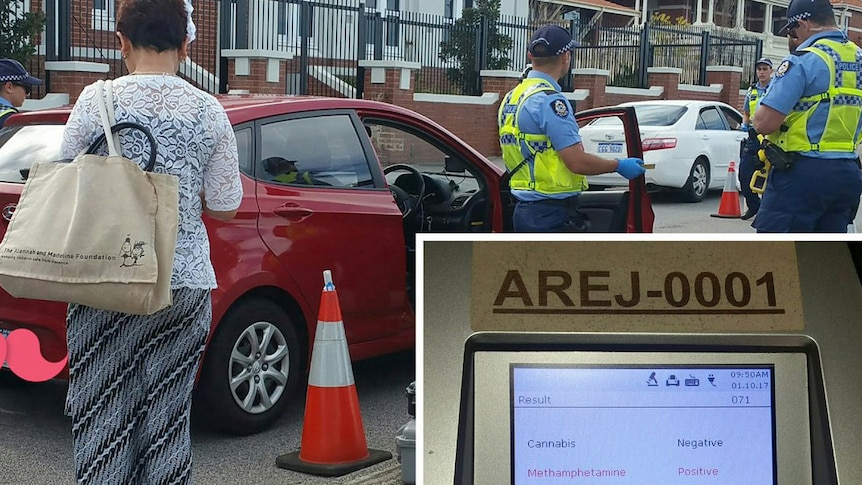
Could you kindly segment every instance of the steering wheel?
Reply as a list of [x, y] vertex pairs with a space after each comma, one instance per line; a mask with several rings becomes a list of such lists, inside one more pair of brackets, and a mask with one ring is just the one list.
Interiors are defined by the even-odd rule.
[[400, 171], [404, 171], [409, 173], [415, 181], [414, 189], [418, 190], [418, 194], [412, 194], [403, 188], [392, 183], [389, 187], [395, 201], [402, 213], [402, 219], [406, 220], [415, 214], [426, 194], [426, 187], [423, 175], [416, 169], [410, 165], [402, 164], [395, 164], [385, 168], [383, 172], [387, 175], [393, 172]]

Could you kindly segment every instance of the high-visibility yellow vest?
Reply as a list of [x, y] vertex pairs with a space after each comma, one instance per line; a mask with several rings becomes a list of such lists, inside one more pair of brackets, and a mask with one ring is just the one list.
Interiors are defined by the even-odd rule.
[[[849, 41], [840, 42], [828, 39], [820, 39], [811, 46], [800, 50], [813, 53], [823, 59], [830, 71], [829, 90], [819, 94], [801, 98], [786, 117], [781, 130], [765, 137], [787, 152], [806, 152], [810, 151], [831, 152], [854, 152], [861, 140], [856, 131], [862, 112], [862, 90], [857, 87], [860, 65], [857, 61], [859, 47]], [[812, 143], [808, 137], [807, 128], [808, 121], [818, 106], [824, 102], [828, 102], [829, 109], [822, 137], [818, 143]]]
[[[523, 133], [518, 126], [518, 117], [526, 101], [530, 96], [540, 93], [557, 93], [556, 89], [548, 82], [540, 78], [527, 78], [507, 94], [498, 111], [499, 134], [502, 154], [507, 170], [511, 173], [510, 188], [516, 190], [529, 190], [548, 195], [569, 194], [576, 194], [587, 189], [588, 185], [584, 176], [571, 172], [565, 165], [559, 155], [552, 146], [549, 137], [544, 134], [533, 134]], [[533, 159], [521, 164], [526, 160], [521, 151], [522, 142], [528, 149]]]
[[750, 86], [748, 93], [749, 98], [748, 105], [748, 113], [750, 118], [754, 116], [754, 113], [757, 105], [758, 99], [758, 93], [757, 86]]
[[11, 107], [0, 107], [0, 125], [1, 127], [4, 121], [5, 123], [5, 116], [13, 114], [18, 112], [17, 108]]

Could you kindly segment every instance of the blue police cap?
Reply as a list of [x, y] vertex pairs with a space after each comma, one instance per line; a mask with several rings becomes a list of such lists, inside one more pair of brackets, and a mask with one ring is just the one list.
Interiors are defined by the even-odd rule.
[[773, 64], [771, 60], [768, 58], [764, 57], [759, 59], [758, 59], [756, 63], [755, 62], [755, 67], [758, 65], [763, 64], [768, 66], [773, 69]]
[[11, 82], [36, 86], [42, 85], [42, 81], [30, 75], [28, 71], [17, 61], [13, 59], [5, 58], [0, 60], [0, 83]]
[[532, 37], [529, 47], [529, 50], [533, 57], [552, 57], [561, 55], [567, 51], [574, 49], [577, 45], [567, 30], [555, 25], [547, 25], [536, 30]]
[[787, 24], [779, 30], [778, 35], [784, 35], [797, 25], [800, 20], [808, 19], [814, 14], [822, 12], [832, 12], [833, 8], [829, 0], [791, 0], [788, 6], [787, 13]]

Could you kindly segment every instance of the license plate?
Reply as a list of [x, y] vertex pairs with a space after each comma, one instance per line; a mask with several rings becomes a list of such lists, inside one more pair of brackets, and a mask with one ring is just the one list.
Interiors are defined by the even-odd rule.
[[598, 143], [598, 153], [622, 153], [622, 143]]

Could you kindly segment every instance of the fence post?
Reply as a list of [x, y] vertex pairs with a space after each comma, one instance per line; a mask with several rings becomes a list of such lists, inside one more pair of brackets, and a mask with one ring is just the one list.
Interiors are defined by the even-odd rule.
[[708, 64], [709, 51], [711, 40], [711, 36], [709, 31], [703, 31], [702, 34], [700, 61], [698, 79], [698, 83], [701, 85], [706, 85], [706, 68]]
[[312, 23], [312, 6], [307, 2], [300, 2], [300, 37], [299, 82], [299, 91], [301, 95], [308, 95], [308, 90], [309, 49], [309, 40]]
[[219, 85], [218, 90], [219, 93], [228, 93], [229, 65], [229, 59], [221, 55], [222, 50], [232, 48], [231, 39], [231, 33], [232, 16], [231, 7], [233, 2], [230, 0], [220, 0], [219, 11], [219, 38], [217, 44], [218, 72]]
[[373, 18], [374, 26], [374, 60], [382, 60], [383, 58], [384, 37], [383, 35], [384, 31], [383, 18], [381, 12], [376, 11]]
[[645, 22], [642, 27], [640, 34], [640, 44], [639, 61], [640, 65], [639, 74], [639, 88], [647, 88], [648, 78], [647, 69], [652, 65], [652, 47], [650, 44], [650, 27], [648, 22]]
[[487, 64], [487, 57], [489, 46], [489, 20], [485, 15], [481, 15], [479, 19], [479, 24], [475, 34], [476, 38], [474, 53], [474, 71], [475, 76], [467, 94], [476, 95], [482, 93], [482, 80], [480, 74]]
[[71, 18], [70, 12], [71, 6], [71, 2], [56, 2], [50, 1], [45, 4], [46, 21], [45, 31], [46, 61], [67, 61], [71, 60]]
[[367, 16], [366, 5], [364, 1], [359, 4], [357, 15], [358, 20], [357, 25], [357, 41], [356, 78], [355, 95], [358, 100], [364, 98], [365, 74], [365, 67], [361, 66], [359, 61], [367, 59], [367, 29], [369, 24]]
[[762, 39], [758, 39], [756, 40], [755, 49], [755, 58], [751, 65], [754, 65], [755, 62], [762, 57], [763, 53], [763, 41]]
[[236, 16], [235, 20], [236, 28], [234, 48], [237, 49], [249, 49], [249, 33], [250, 23], [249, 0], [236, 0]]

